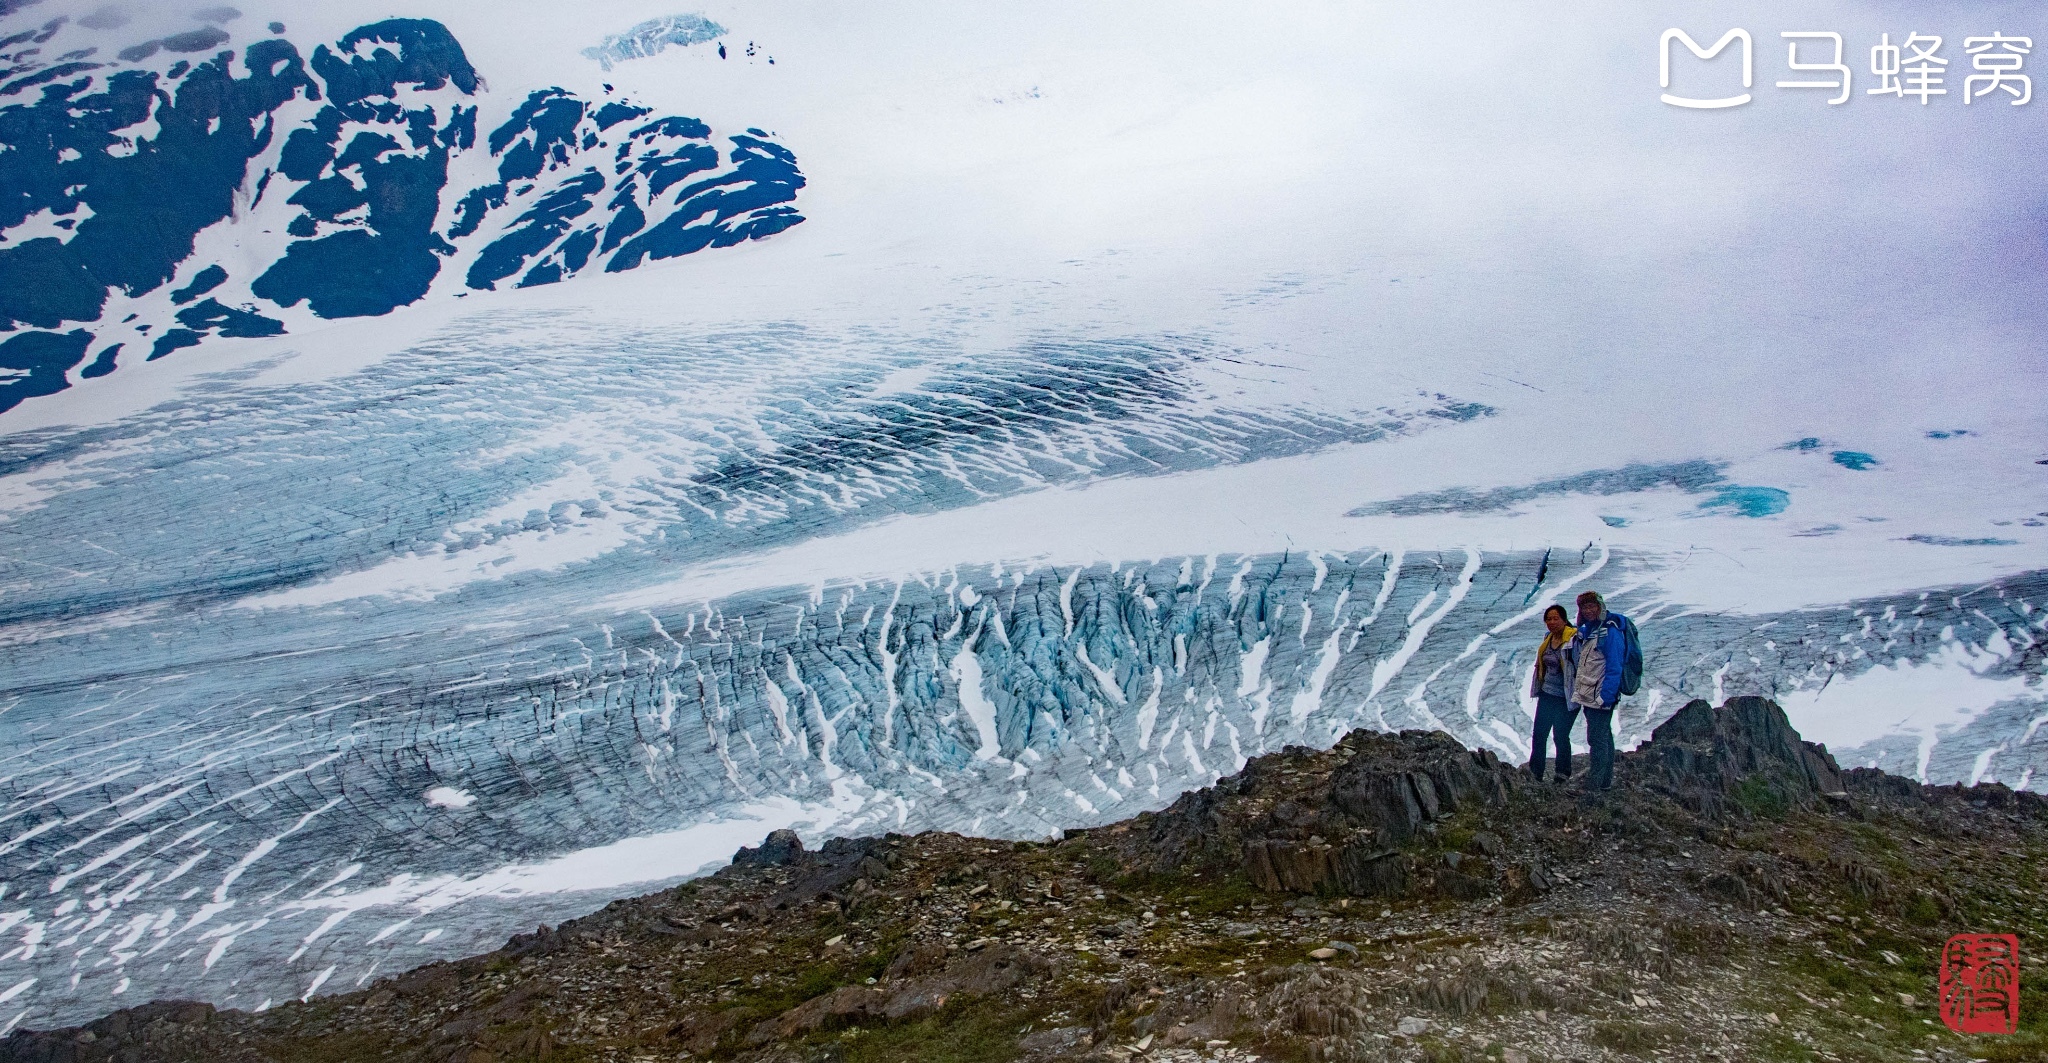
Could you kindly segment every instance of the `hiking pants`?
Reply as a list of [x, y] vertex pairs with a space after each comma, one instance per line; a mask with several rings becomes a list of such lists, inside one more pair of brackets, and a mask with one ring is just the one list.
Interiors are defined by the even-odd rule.
[[1587, 739], [1590, 751], [1591, 771], [1586, 786], [1594, 790], [1608, 790], [1612, 785], [1615, 750], [1612, 722], [1615, 709], [1598, 709], [1581, 706], [1586, 720]]
[[1540, 780], [1544, 776], [1547, 750], [1553, 739], [1556, 750], [1556, 766], [1554, 778], [1562, 780], [1570, 776], [1572, 755], [1569, 733], [1577, 718], [1577, 710], [1571, 706], [1563, 695], [1541, 694], [1538, 698], [1531, 757], [1529, 767], [1533, 775]]

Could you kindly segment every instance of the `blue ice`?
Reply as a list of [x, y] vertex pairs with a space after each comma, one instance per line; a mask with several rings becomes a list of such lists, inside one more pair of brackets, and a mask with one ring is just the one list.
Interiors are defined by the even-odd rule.
[[1732, 486], [1719, 491], [1698, 506], [1701, 510], [1726, 511], [1741, 516], [1755, 518], [1774, 515], [1785, 511], [1789, 504], [1789, 494], [1781, 489], [1756, 486]]
[[624, 33], [607, 36], [600, 45], [582, 51], [585, 57], [600, 62], [604, 70], [610, 70], [615, 62], [655, 55], [672, 44], [682, 46], [710, 41], [727, 33], [726, 28], [700, 15], [683, 14], [663, 17], [642, 22]]

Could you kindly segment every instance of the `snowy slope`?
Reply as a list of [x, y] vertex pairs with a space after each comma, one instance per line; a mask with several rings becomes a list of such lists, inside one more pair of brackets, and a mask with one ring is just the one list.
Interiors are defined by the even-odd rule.
[[804, 183], [792, 154], [757, 128], [721, 137], [696, 117], [661, 116], [621, 98], [585, 99], [556, 87], [535, 89], [516, 102], [486, 98], [483, 81], [447, 28], [429, 19], [393, 19], [367, 24], [301, 54], [278, 22], [246, 39], [227, 9], [208, 9], [198, 28], [119, 48], [136, 31], [121, 14], [58, 15], [5, 37], [0, 89], [0, 323], [0, 363], [16, 371], [0, 384], [0, 409], [111, 372], [124, 360], [156, 360], [208, 338], [255, 338], [302, 330], [318, 320], [389, 314], [440, 290], [454, 294], [553, 283], [588, 268], [617, 272], [657, 260], [773, 235], [803, 220], [790, 203]]
[[[1525, 682], [1543, 605], [1599, 588], [1642, 624], [1649, 684], [1619, 717], [1630, 744], [1688, 698], [1767, 692], [1847, 764], [2038, 788], [2046, 777], [2047, 495], [2038, 228], [2045, 160], [2027, 108], [1834, 109], [1788, 90], [1714, 117], [1656, 103], [1653, 16], [1621, 4], [1455, 19], [1420, 8], [815, 5], [410, 5], [395, 14], [334, 2], [203, 18], [46, 1], [0, 16], [20, 73], [0, 81], [0, 126], [73, 81], [155, 80], [147, 111], [58, 163], [0, 151], [0, 172], [43, 195], [0, 252], [123, 239], [119, 145], [191, 138], [180, 166], [212, 165], [190, 246], [117, 248], [90, 316], [18, 319], [0, 456], [0, 1024], [48, 1025], [168, 993], [243, 1007], [347, 987], [697, 872], [779, 825], [818, 835], [937, 827], [1027, 837], [1158, 807], [1265, 751], [1365, 727], [1436, 727], [1510, 757], [1530, 724]], [[1895, 4], [1816, 12], [1852, 39], [1901, 30]], [[1769, 8], [1718, 12], [1772, 40]], [[241, 124], [196, 117], [248, 93]], [[147, 357], [176, 328], [204, 341]], [[1929, 7], [1954, 38], [1983, 27]]]

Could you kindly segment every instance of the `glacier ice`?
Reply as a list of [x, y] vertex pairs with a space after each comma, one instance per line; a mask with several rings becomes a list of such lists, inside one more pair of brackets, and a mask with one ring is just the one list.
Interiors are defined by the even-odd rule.
[[[1651, 685], [1616, 721], [1629, 744], [1690, 698], [1767, 693], [1817, 721], [1839, 715], [1837, 757], [1939, 779], [2037, 775], [2044, 579], [2039, 573], [1804, 610], [1702, 611], [1660, 589], [1667, 556], [1604, 545], [1215, 552], [1094, 561], [960, 560], [962, 543], [911, 543], [934, 563], [894, 576], [763, 582], [704, 598], [672, 588], [675, 576], [842, 535], [923, 535], [909, 522], [1090, 484], [1169, 480], [1353, 448], [1361, 455], [1486, 424], [1490, 411], [1454, 397], [1392, 393], [1354, 409], [1237, 403], [1230, 348], [1182, 337], [1046, 335], [969, 359], [943, 337], [788, 325], [678, 333], [560, 315], [489, 314], [459, 321], [399, 356], [317, 380], [269, 384], [257, 365], [107, 424], [22, 430], [0, 438], [0, 655], [11, 681], [0, 702], [0, 973], [40, 1025], [84, 1018], [120, 1001], [174, 993], [239, 1006], [347, 987], [427, 959], [496, 947], [509, 934], [695, 873], [780, 826], [817, 836], [944, 828], [1026, 838], [1158, 807], [1269, 749], [1328, 742], [1351, 727], [1437, 728], [1516, 760], [1530, 719], [1522, 694], [1541, 608], [1589, 586], [1605, 589], [1644, 629]], [[1985, 693], [1966, 707], [1898, 700], [1881, 719], [1838, 700], [1903, 678]], [[1663, 474], [1628, 477], [1652, 493], [1673, 486]]]
[[599, 63], [608, 72], [615, 63], [657, 55], [671, 45], [684, 46], [711, 41], [725, 34], [727, 30], [717, 23], [698, 14], [679, 14], [640, 22], [624, 33], [609, 35], [598, 45], [584, 50], [582, 55]]

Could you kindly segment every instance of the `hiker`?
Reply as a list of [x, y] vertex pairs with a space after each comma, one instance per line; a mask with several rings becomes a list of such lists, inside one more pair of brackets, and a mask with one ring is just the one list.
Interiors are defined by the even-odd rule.
[[1529, 770], [1538, 781], [1544, 778], [1547, 747], [1554, 741], [1556, 753], [1554, 779], [1562, 783], [1571, 773], [1570, 731], [1578, 716], [1567, 696], [1565, 652], [1576, 630], [1569, 624], [1564, 606], [1553, 604], [1544, 611], [1543, 620], [1547, 633], [1538, 648], [1530, 683], [1530, 694], [1537, 702]]
[[1586, 788], [1602, 792], [1611, 789], [1615, 754], [1612, 720], [1622, 689], [1628, 653], [1623, 618], [1607, 610], [1602, 596], [1589, 590], [1577, 596], [1578, 624], [1564, 656], [1567, 669], [1568, 698], [1575, 710], [1584, 713], [1591, 766]]

